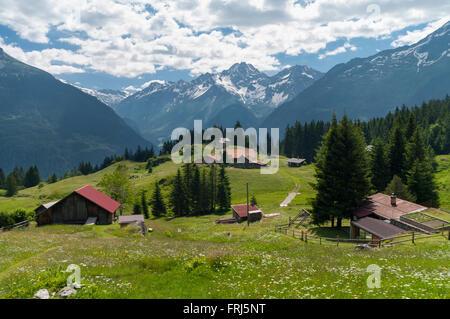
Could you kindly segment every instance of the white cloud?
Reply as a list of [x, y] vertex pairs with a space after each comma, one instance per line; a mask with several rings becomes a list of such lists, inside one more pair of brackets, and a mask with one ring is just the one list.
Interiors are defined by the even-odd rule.
[[[75, 51], [56, 49], [24, 52], [12, 44], [5, 51], [17, 53], [16, 57], [53, 73], [78, 72], [85, 70], [101, 71], [116, 76], [132, 77], [154, 73], [164, 68], [185, 69], [194, 74], [218, 71], [227, 68], [236, 62], [245, 61], [264, 71], [280, 69], [281, 64], [275, 56], [281, 53], [294, 56], [304, 52], [314, 54], [325, 49], [329, 43], [344, 39], [348, 44], [354, 37], [387, 38], [395, 31], [425, 23], [430, 23], [425, 30], [409, 33], [394, 40], [393, 46], [409, 43], [437, 27], [437, 21], [448, 19], [450, 4], [447, 0], [434, 0], [433, 4], [420, 0], [399, 1], [377, 0], [377, 6], [373, 6], [374, 0], [320, 0], [299, 2], [295, 0], [181, 0], [174, 1], [158, 0], [37, 0], [33, 1], [17, 0], [0, 0], [0, 24], [8, 26], [24, 39], [34, 42], [51, 44], [56, 40], [49, 38], [49, 30], [56, 30], [64, 34], [63, 38], [56, 39], [77, 46]], [[322, 58], [357, 48], [344, 46], [335, 50], [323, 53]]]
[[330, 51], [326, 51], [325, 53], [319, 55], [319, 59], [323, 59], [328, 56], [332, 56], [343, 53], [347, 52], [348, 50], [352, 51], [356, 51], [357, 49], [358, 48], [354, 46], [347, 42], [342, 46]]

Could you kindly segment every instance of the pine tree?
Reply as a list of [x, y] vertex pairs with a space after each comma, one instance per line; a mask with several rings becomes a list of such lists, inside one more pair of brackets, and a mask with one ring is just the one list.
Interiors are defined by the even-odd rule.
[[190, 209], [192, 208], [193, 204], [192, 205], [193, 197], [192, 182], [193, 178], [192, 165], [188, 163], [183, 166], [183, 178], [185, 193], [188, 203], [188, 205], [186, 209], [189, 214], [191, 211]]
[[18, 189], [17, 188], [17, 184], [15, 176], [13, 173], [11, 173], [7, 176], [6, 183], [6, 196], [11, 197], [17, 194]]
[[252, 195], [250, 204], [253, 205], [257, 206], [257, 200], [255, 196], [256, 195]]
[[153, 195], [151, 200], [152, 212], [153, 216], [158, 217], [166, 215], [166, 206], [163, 199], [161, 192], [160, 187], [158, 182], [155, 182], [155, 187]]
[[141, 215], [142, 213], [142, 211], [141, 206], [139, 202], [135, 202], [133, 206], [133, 215]]
[[54, 173], [48, 177], [47, 182], [48, 184], [52, 184], [57, 182], [58, 180], [57, 175]]
[[216, 200], [217, 188], [217, 184], [216, 179], [217, 181], [216, 170], [216, 164], [215, 166], [214, 164], [210, 166], [209, 177], [209, 190], [208, 194], [209, 194], [208, 198], [209, 204], [209, 212], [214, 213], [216, 209]]
[[37, 185], [41, 182], [41, 179], [38, 168], [35, 166], [31, 166], [27, 171], [24, 178], [24, 186], [27, 188], [33, 187]]
[[313, 203], [313, 221], [317, 223], [322, 223], [335, 217], [337, 218], [337, 227], [341, 227], [342, 223], [342, 219], [351, 217], [353, 212], [360, 207], [369, 192], [370, 187], [369, 174], [369, 164], [364, 137], [362, 131], [348, 120], [345, 115], [338, 126], [334, 117], [332, 128], [326, 138], [320, 152], [316, 173], [317, 180], [316, 187], [318, 193]]
[[200, 173], [199, 169], [197, 165], [193, 165], [193, 176], [191, 184], [191, 197], [191, 211], [194, 215], [198, 215], [202, 213], [201, 202], [201, 182]]
[[412, 113], [411, 113], [408, 119], [408, 121], [405, 132], [405, 136], [407, 143], [411, 139], [417, 129], [417, 122], [414, 114]]
[[377, 139], [372, 150], [370, 155], [371, 163], [371, 182], [376, 191], [379, 192], [383, 191], [386, 187], [387, 183], [389, 182], [389, 178], [388, 159], [387, 160], [385, 145], [381, 139]]
[[225, 165], [221, 165], [221, 169], [220, 169], [218, 178], [217, 201], [220, 213], [221, 212], [225, 212], [229, 210], [230, 209], [231, 201], [231, 190], [229, 180], [227, 175], [226, 174]]
[[210, 193], [209, 189], [210, 185], [209, 186], [208, 181], [206, 169], [203, 169], [201, 175], [201, 183], [200, 190], [201, 188], [200, 195], [200, 207], [201, 213], [205, 213], [204, 214], [208, 213], [209, 209], [209, 204], [210, 200], [209, 197]]
[[406, 180], [405, 171], [405, 156], [406, 140], [404, 132], [399, 123], [398, 120], [394, 127], [390, 137], [390, 141], [388, 147], [388, 157], [390, 173], [390, 179], [395, 175], [399, 176], [404, 181]]
[[146, 220], [147, 219], [149, 218], [149, 212], [146, 197], [146, 193], [144, 190], [141, 194], [141, 201], [142, 211]]
[[170, 195], [169, 205], [176, 217], [177, 216], [181, 216], [185, 215], [189, 213], [188, 206], [189, 203], [187, 198], [183, 181], [180, 170], [178, 169], [173, 185]]
[[396, 175], [395, 175], [386, 188], [383, 192], [384, 194], [389, 195], [395, 194], [398, 198], [409, 201], [413, 202], [417, 201], [416, 200], [415, 196], [410, 193], [406, 185], [402, 182], [401, 178]]
[[6, 185], [6, 177], [4, 173], [3, 169], [0, 168], [0, 189], [5, 189]]

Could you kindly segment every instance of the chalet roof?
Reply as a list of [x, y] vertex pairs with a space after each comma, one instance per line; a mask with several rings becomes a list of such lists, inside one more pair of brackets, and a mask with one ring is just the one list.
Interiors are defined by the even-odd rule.
[[136, 222], [144, 222], [144, 215], [128, 215], [126, 216], [119, 216], [118, 222], [120, 223], [118, 224], [128, 224]]
[[121, 205], [121, 204], [89, 185], [87, 185], [83, 187], [74, 192], [85, 198], [109, 212], [113, 214]]
[[[233, 205], [231, 206], [233, 210], [237, 213], [238, 216], [243, 217], [247, 217], [247, 206], [246, 204], [243, 204], [239, 205]], [[249, 204], [249, 213], [250, 213], [258, 211], [260, 212], [260, 209], [255, 205], [253, 205]]]
[[404, 200], [397, 198], [396, 201], [396, 206], [391, 206], [391, 197], [388, 195], [380, 193], [370, 196], [365, 202], [361, 208], [354, 212], [354, 215], [358, 217], [364, 217], [373, 214], [386, 219], [399, 219], [401, 216], [409, 213], [421, 211], [427, 209], [426, 207]]
[[296, 163], [300, 164], [304, 162], [305, 160], [306, 162], [306, 159], [296, 158], [292, 158], [287, 161], [290, 163]]
[[388, 238], [404, 232], [405, 230], [393, 225], [392, 225], [385, 221], [369, 217], [365, 217], [351, 222], [351, 224], [363, 230], [368, 233], [372, 234], [382, 239]]

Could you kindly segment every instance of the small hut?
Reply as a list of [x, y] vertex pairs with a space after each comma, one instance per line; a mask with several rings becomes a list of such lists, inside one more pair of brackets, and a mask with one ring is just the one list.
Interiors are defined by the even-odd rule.
[[125, 227], [131, 224], [142, 223], [146, 220], [144, 220], [144, 215], [128, 215], [126, 216], [119, 216], [118, 222], [120, 226], [121, 227]]
[[292, 158], [288, 160], [288, 166], [291, 167], [300, 167], [305, 164], [306, 164], [306, 159], [296, 158]]
[[241, 205], [232, 205], [233, 215], [234, 219], [236, 219], [239, 223], [247, 220], [248, 216], [249, 216], [250, 223], [251, 222], [253, 222], [261, 220], [263, 215], [262, 211], [255, 205], [249, 205], [248, 209], [249, 211], [247, 216], [247, 207], [246, 203]]
[[93, 220], [95, 219], [95, 223], [103, 225], [112, 223], [115, 218], [116, 211], [122, 205], [91, 186], [87, 185], [73, 192], [59, 201], [49, 203], [41, 205], [35, 210], [36, 214], [36, 220], [38, 225], [57, 224], [85, 224], [88, 219]]

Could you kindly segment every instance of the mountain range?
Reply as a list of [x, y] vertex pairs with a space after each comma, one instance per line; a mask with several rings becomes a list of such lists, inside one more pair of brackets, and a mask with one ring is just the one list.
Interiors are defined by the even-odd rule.
[[232, 128], [238, 119], [243, 126], [255, 126], [266, 116], [282, 103], [290, 100], [321, 77], [322, 73], [306, 66], [295, 66], [285, 69], [273, 76], [269, 76], [259, 71], [251, 64], [243, 63], [236, 63], [229, 69], [217, 74], [204, 74], [191, 81], [166, 82], [156, 81], [152, 83], [146, 88], [127, 98], [114, 107], [117, 113], [131, 123], [135, 123], [144, 137], [152, 141], [162, 141], [167, 140], [173, 128], [182, 127], [192, 128], [194, 119], [200, 119], [204, 121], [204, 126], [219, 125]]
[[17, 165], [27, 168], [32, 165], [37, 165], [43, 177], [55, 172], [60, 175], [71, 169], [82, 161], [90, 161], [97, 163], [103, 160], [105, 156], [116, 154], [122, 154], [125, 148], [134, 148], [138, 145], [149, 145], [149, 143], [126, 124], [112, 109], [93, 97], [72, 86], [61, 82], [48, 73], [23, 63], [9, 56], [0, 47], [0, 129], [1, 133], [0, 138], [0, 167], [7, 172]]
[[433, 98], [444, 98], [450, 90], [450, 36], [449, 32], [450, 21], [442, 27], [415, 44], [381, 52], [367, 58], [356, 58], [344, 64], [336, 65], [320, 79], [304, 90], [292, 100], [280, 106], [263, 122], [262, 127], [278, 127], [282, 129], [296, 121], [305, 122], [313, 120], [330, 120], [333, 112], [340, 116], [345, 113], [351, 118], [365, 120], [375, 117], [383, 116], [397, 107], [402, 105], [413, 106]]

